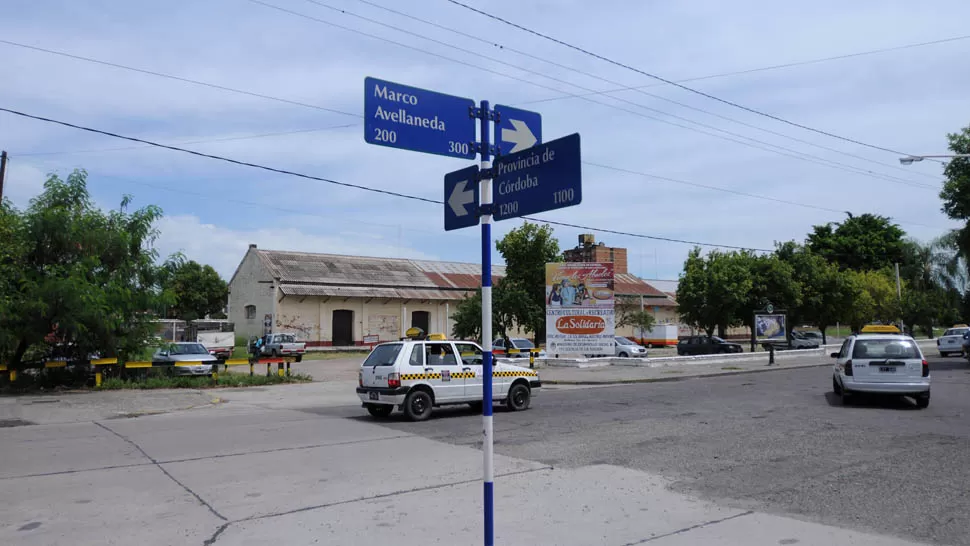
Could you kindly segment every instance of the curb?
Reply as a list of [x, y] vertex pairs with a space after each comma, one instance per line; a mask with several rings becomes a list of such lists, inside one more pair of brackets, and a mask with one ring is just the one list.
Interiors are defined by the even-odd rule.
[[831, 366], [831, 363], [822, 363], [783, 367], [767, 367], [763, 369], [758, 369], [723, 371], [709, 374], [702, 374], [648, 378], [621, 379], [609, 381], [575, 380], [556, 380], [542, 379], [542, 384], [559, 385], [596, 386], [621, 385], [644, 383], [670, 382], [687, 380], [751, 374], [816, 367]]

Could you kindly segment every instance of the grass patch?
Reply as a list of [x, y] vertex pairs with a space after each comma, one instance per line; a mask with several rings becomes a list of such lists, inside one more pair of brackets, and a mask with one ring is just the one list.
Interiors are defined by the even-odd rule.
[[720, 369], [725, 370], [741, 370], [744, 369], [738, 366], [725, 366]]
[[114, 377], [105, 379], [102, 384], [102, 389], [107, 390], [134, 389], [178, 389], [182, 388], [191, 389], [224, 388], [259, 386], [293, 383], [301, 383], [313, 381], [309, 375], [297, 373], [281, 377], [275, 374], [268, 376], [264, 375], [232, 374], [222, 373], [216, 381], [209, 377], [171, 376], [156, 375], [138, 378], [122, 378]]

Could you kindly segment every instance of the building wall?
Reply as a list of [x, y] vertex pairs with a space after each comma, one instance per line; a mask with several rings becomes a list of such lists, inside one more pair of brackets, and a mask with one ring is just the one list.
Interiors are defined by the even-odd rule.
[[300, 340], [306, 341], [312, 346], [331, 346], [333, 341], [333, 311], [344, 310], [353, 311], [353, 339], [356, 345], [363, 344], [365, 336], [379, 336], [379, 341], [398, 340], [412, 324], [413, 312], [418, 311], [428, 312], [428, 333], [443, 333], [450, 335], [453, 323], [449, 315], [454, 314], [459, 300], [444, 302], [434, 301], [430, 302], [360, 298], [330, 298], [315, 296], [285, 296], [278, 304], [278, 313], [273, 325], [274, 331], [295, 333]]
[[[271, 316], [271, 320], [275, 319], [274, 314], [274, 296], [276, 291], [275, 284], [269, 273], [254, 251], [250, 250], [245, 256], [229, 287], [229, 319], [234, 323], [235, 335], [249, 337], [262, 335], [264, 331], [264, 320], [267, 314]], [[255, 306], [255, 318], [246, 318], [246, 308], [249, 304]]]
[[597, 245], [592, 245], [567, 250], [563, 252], [564, 258], [567, 262], [599, 262], [597, 263], [612, 262], [614, 265], [614, 272], [617, 274], [624, 274], [628, 273], [627, 249], [623, 248], [610, 247]]

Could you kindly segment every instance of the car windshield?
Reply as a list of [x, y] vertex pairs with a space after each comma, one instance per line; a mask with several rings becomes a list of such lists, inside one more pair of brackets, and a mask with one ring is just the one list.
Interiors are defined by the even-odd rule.
[[629, 339], [624, 337], [616, 336], [618, 337], [615, 337], [616, 342], [621, 345], [636, 345], [636, 343]]
[[725, 340], [717, 336], [712, 336], [711, 339], [714, 343], [726, 343]]
[[912, 340], [904, 339], [858, 339], [854, 345], [852, 359], [888, 359], [892, 358], [901, 359], [912, 359], [921, 358], [920, 354], [916, 345]]
[[515, 348], [524, 349], [528, 349], [535, 348], [531, 341], [523, 338], [514, 338], [510, 340]]
[[964, 328], [952, 328], [945, 331], [943, 335], [946, 336], [962, 336], [967, 333], [970, 329]]
[[184, 344], [177, 344], [172, 346], [169, 351], [169, 354], [176, 355], [209, 354], [207, 349], [202, 344], [194, 343], [188, 343]]
[[395, 361], [404, 344], [397, 344], [390, 344], [380, 345], [374, 348], [363, 363], [361, 367], [386, 366], [391, 366]]

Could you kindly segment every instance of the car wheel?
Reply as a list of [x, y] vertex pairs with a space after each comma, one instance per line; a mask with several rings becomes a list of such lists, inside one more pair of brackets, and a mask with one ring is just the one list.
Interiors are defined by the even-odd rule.
[[833, 376], [833, 391], [837, 396], [841, 396], [842, 392], [842, 388], [837, 379]]
[[625, 352], [622, 352], [617, 355], [617, 356], [621, 358], [628, 358], [629, 356], [629, 354]]
[[519, 382], [511, 387], [506, 402], [508, 408], [513, 411], [520, 411], [528, 409], [531, 398], [531, 394], [529, 388]]
[[483, 403], [482, 401], [478, 401], [476, 402], [471, 402], [468, 404], [471, 409], [477, 413], [481, 413], [483, 408]]
[[404, 413], [411, 421], [422, 421], [427, 419], [431, 416], [433, 401], [431, 395], [422, 390], [417, 390], [409, 393], [405, 400], [404, 407]]
[[393, 409], [393, 405], [379, 404], [370, 404], [366, 407], [371, 416], [378, 418], [386, 418], [392, 413]]
[[950, 354], [948, 353], [940, 351], [940, 357], [945, 358]]
[[304, 355], [297, 355], [295, 359], [295, 360], [297, 363], [302, 362], [303, 356]]
[[841, 398], [841, 402], [843, 406], [849, 406], [851, 403], [851, 394], [848, 390], [843, 387], [840, 392]]
[[927, 408], [929, 404], [930, 400], [930, 393], [924, 393], [926, 394], [919, 395], [915, 397], [916, 404], [918, 408], [923, 409]]

